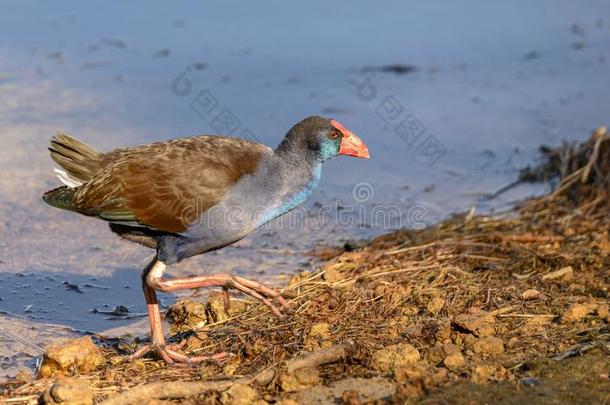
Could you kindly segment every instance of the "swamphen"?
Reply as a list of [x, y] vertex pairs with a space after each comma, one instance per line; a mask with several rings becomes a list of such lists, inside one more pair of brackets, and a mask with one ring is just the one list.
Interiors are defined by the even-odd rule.
[[307, 199], [319, 183], [322, 163], [338, 155], [369, 158], [368, 149], [359, 138], [335, 120], [312, 115], [292, 127], [275, 150], [261, 144], [225, 136], [197, 136], [114, 150], [107, 153], [99, 153], [87, 145], [61, 132], [51, 140], [50, 155], [61, 168], [54, 171], [65, 185], [43, 194], [43, 200], [50, 205], [108, 221], [111, 230], [126, 239], [154, 249], [158, 253], [142, 273], [142, 282], [151, 328], [151, 343], [137, 351], [132, 357], [139, 357], [149, 352], [155, 353], [168, 363], [202, 361], [210, 356], [190, 358], [179, 352], [179, 347], [166, 344], [155, 289], [163, 292], [214, 286], [236, 289], [265, 303], [277, 316], [281, 315], [272, 300], [286, 307], [286, 302], [279, 293], [256, 282], [228, 274], [221, 274], [174, 278], [163, 278], [166, 267], [184, 259], [233, 244], [267, 222], [292, 210]]

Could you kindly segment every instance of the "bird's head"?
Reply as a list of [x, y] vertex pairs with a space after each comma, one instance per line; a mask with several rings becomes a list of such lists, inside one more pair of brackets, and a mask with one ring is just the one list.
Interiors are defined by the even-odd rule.
[[362, 140], [336, 120], [317, 116], [311, 116], [299, 122], [291, 128], [278, 148], [278, 151], [304, 151], [309, 155], [313, 156], [315, 160], [322, 162], [339, 155], [343, 155], [362, 158], [369, 158], [369, 154], [367, 146], [362, 141]]

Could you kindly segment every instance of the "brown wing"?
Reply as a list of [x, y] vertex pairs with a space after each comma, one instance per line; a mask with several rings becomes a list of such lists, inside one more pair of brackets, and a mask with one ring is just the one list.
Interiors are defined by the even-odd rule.
[[102, 155], [102, 169], [89, 181], [78, 188], [72, 204], [75, 209], [88, 215], [94, 215], [111, 222], [134, 223], [164, 232], [181, 233], [204, 212], [219, 202], [225, 194], [241, 177], [254, 171], [263, 154], [271, 150], [266, 146], [234, 138], [210, 136], [199, 136], [117, 150]]

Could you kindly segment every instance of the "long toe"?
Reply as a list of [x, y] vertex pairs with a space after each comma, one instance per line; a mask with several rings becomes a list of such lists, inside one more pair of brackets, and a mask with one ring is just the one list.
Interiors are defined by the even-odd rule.
[[283, 298], [279, 292], [257, 282], [251, 280], [236, 276], [233, 277], [243, 285], [252, 289], [268, 297], [275, 299], [279, 302], [281, 306], [285, 308], [289, 308], [289, 306], [285, 299]]
[[288, 308], [288, 304], [279, 293], [261, 284], [238, 276], [229, 276], [228, 287], [236, 289], [260, 301], [270, 308], [275, 315], [282, 318], [283, 316], [277, 307], [270, 301], [274, 299], [284, 308]]

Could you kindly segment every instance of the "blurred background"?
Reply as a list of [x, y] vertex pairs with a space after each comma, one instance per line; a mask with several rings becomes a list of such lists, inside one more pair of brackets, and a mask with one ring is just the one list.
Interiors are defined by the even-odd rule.
[[352, 2], [331, 4], [316, 0], [301, 3], [213, 1], [58, 2], [13, 0], [1, 2], [0, 25], [0, 329], [0, 376], [11, 374], [37, 354], [43, 344], [59, 336], [91, 331], [115, 334], [146, 331], [139, 273], [153, 252], [117, 239], [104, 223], [46, 207], [39, 198], [43, 192], [58, 185], [46, 147], [51, 136], [61, 129], [101, 150], [196, 134], [225, 133], [275, 146], [292, 125], [306, 116], [317, 114], [335, 118], [359, 135], [370, 146], [370, 161], [340, 158], [325, 165], [321, 186], [293, 222], [278, 221], [232, 247], [190, 260], [173, 269], [174, 275], [228, 271], [276, 283], [316, 264], [305, 252], [325, 246], [339, 246], [405, 226], [417, 228], [437, 221], [456, 211], [498, 212], [520, 199], [544, 191], [546, 185], [522, 185], [491, 199], [486, 197], [517, 179], [519, 169], [535, 161], [540, 144], [556, 145], [563, 140], [585, 139], [593, 128], [607, 123], [610, 97], [610, 3], [603, 1], [574, 2], [565, 0], [494, 2], [480, 0]]

